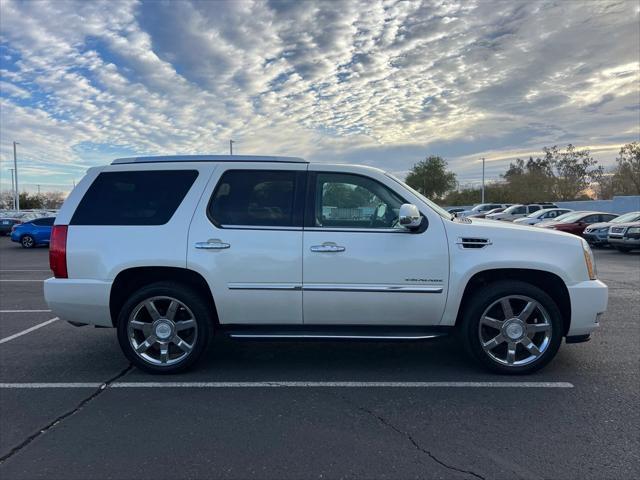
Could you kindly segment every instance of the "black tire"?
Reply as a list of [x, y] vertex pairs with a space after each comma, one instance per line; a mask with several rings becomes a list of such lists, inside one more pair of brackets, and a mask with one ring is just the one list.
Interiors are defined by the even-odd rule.
[[[171, 374], [184, 371], [189, 368], [202, 356], [210, 342], [213, 328], [213, 319], [211, 310], [207, 303], [197, 291], [180, 283], [166, 281], [151, 284], [136, 291], [125, 303], [119, 313], [117, 320], [117, 333], [120, 346], [126, 357], [138, 368], [149, 373], [160, 374]], [[191, 350], [185, 357], [176, 363], [165, 365], [159, 365], [145, 359], [135, 351], [130, 339], [130, 321], [138, 318], [132, 318], [133, 311], [141, 312], [140, 306], [143, 301], [151, 299], [161, 299], [152, 301], [168, 301], [163, 299], [168, 297], [176, 300], [183, 305], [178, 309], [194, 320], [196, 324], [194, 339], [191, 343]], [[161, 342], [157, 342], [147, 349], [153, 352], [160, 349]], [[174, 351], [178, 356], [182, 353], [175, 343], [173, 347], [169, 346], [169, 352]], [[169, 317], [168, 310], [161, 316]], [[157, 312], [164, 312], [159, 305]], [[139, 332], [144, 337], [145, 333]]]
[[[490, 370], [504, 374], [527, 374], [538, 370], [550, 362], [556, 354], [562, 341], [563, 331], [563, 320], [560, 310], [554, 301], [546, 292], [535, 286], [525, 282], [514, 280], [512, 281], [498, 281], [485, 286], [476, 291], [466, 303], [458, 333], [464, 347], [468, 354], [474, 359]], [[546, 344], [546, 348], [539, 357], [529, 363], [521, 365], [505, 365], [492, 358], [482, 345], [480, 335], [480, 322], [485, 311], [501, 299], [508, 296], [520, 296], [535, 300], [542, 308], [547, 315], [550, 326], [547, 331], [550, 336]], [[533, 355], [524, 350], [524, 344], [517, 348], [521, 356]], [[542, 310], [536, 310], [532, 317], [542, 316]], [[538, 334], [527, 334], [534, 338], [539, 338]], [[513, 302], [522, 301], [524, 305], [525, 301], [517, 299]], [[494, 330], [502, 335], [502, 331]], [[505, 350], [509, 343], [505, 343]]]
[[616, 249], [621, 252], [623, 253], [627, 253], [631, 251], [631, 248], [618, 246], [617, 245]]
[[36, 247], [36, 243], [34, 238], [30, 235], [25, 235], [21, 237], [20, 242], [23, 248], [34, 248]]

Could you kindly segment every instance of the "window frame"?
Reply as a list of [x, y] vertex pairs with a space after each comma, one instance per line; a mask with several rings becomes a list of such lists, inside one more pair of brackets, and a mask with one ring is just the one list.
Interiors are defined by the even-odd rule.
[[382, 187], [390, 191], [400, 199], [403, 204], [411, 203], [403, 195], [376, 179], [369, 176], [358, 173], [351, 172], [322, 170], [323, 171], [309, 171], [307, 178], [307, 188], [304, 212], [304, 230], [309, 231], [336, 232], [375, 233], [406, 233], [421, 234], [427, 229], [428, 223], [427, 217], [421, 213], [423, 225], [418, 231], [412, 231], [402, 228], [370, 228], [348, 227], [330, 227], [316, 226], [314, 221], [316, 208], [316, 202], [317, 178], [318, 174], [326, 175], [330, 174], [337, 175], [343, 175], [359, 177], [376, 183]]
[[[206, 208], [206, 215], [209, 221], [218, 229], [237, 230], [271, 230], [286, 231], [288, 230], [301, 231], [303, 227], [304, 211], [304, 205], [307, 181], [307, 174], [306, 170], [275, 169], [269, 168], [256, 168], [246, 169], [230, 168], [224, 170], [219, 177], [207, 203]], [[293, 221], [294, 225], [290, 226], [245, 225], [238, 225], [222, 224], [215, 219], [212, 214], [212, 206], [217, 193], [221, 187], [225, 175], [231, 172], [253, 173], [256, 172], [279, 173], [285, 172], [294, 174], [293, 213]]]

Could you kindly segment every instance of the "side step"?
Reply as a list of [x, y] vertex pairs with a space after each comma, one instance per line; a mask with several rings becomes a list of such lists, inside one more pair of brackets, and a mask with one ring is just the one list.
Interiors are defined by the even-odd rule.
[[451, 333], [453, 327], [427, 326], [381, 326], [335, 325], [224, 325], [219, 327], [222, 334], [235, 339], [254, 340], [327, 340], [333, 341], [340, 340], [389, 341], [412, 341], [425, 340], [445, 336]]

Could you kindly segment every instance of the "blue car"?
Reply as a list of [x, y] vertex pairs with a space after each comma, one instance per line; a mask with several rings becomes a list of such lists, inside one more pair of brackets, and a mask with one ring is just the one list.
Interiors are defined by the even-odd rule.
[[11, 235], [11, 240], [20, 243], [23, 248], [33, 248], [39, 245], [48, 245], [50, 241], [51, 231], [56, 217], [46, 217], [44, 218], [40, 218], [24, 223], [16, 225], [12, 228]]

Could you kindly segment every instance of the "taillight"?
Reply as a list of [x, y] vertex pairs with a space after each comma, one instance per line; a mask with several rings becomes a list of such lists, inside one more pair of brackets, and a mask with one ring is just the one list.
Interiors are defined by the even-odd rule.
[[68, 278], [66, 254], [67, 233], [68, 225], [54, 225], [52, 229], [50, 241], [49, 253], [50, 267], [53, 273], [56, 278]]

